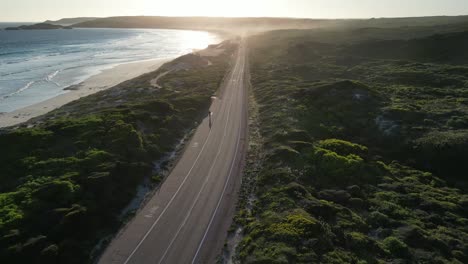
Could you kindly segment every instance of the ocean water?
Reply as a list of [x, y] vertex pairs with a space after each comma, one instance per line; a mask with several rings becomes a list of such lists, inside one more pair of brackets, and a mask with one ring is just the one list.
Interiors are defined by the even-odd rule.
[[[8, 112], [40, 102], [66, 92], [64, 88], [77, 84], [96, 74], [120, 64], [153, 59], [173, 58], [190, 52], [196, 49], [202, 49], [221, 40], [215, 35], [207, 32], [174, 30], [144, 29], [74, 29], [70, 30], [42, 30], [8, 31], [0, 30], [0, 112]], [[0, 24], [1, 28], [5, 24]]]

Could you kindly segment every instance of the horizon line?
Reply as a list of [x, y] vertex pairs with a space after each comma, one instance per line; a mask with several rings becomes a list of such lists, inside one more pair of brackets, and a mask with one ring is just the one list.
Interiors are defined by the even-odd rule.
[[[325, 18], [303, 17], [295, 17], [273, 16], [211, 16], [180, 16], [158, 15], [119, 15], [100, 17], [96, 17], [94, 18], [98, 19], [117, 17], [157, 17], [180, 18], [220, 18], [218, 19], [227, 18], [251, 18], [280, 19], [286, 19], [309, 20], [359, 20], [382, 19], [393, 19], [416, 18], [444, 17], [459, 17], [468, 16], [468, 14], [461, 14], [459, 15], [432, 15], [410, 16], [393, 16], [371, 17], [359, 17], [337, 18]], [[79, 16], [75, 17], [64, 17], [57, 19], [50, 19], [34, 21], [0, 21], [0, 23], [41, 23], [47, 21], [56, 21], [64, 19], [84, 18], [88, 18], [88, 16]], [[91, 19], [95, 16], [89, 16]]]

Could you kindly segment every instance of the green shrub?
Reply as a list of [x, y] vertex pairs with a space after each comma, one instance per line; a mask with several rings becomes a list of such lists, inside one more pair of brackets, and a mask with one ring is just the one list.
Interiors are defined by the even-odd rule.
[[162, 183], [160, 182], [164, 179], [163, 178], [160, 174], [156, 174], [151, 177], [151, 181], [155, 184], [157, 184]]
[[315, 166], [315, 171], [312, 172], [319, 182], [326, 184], [341, 185], [360, 181], [360, 178], [364, 172], [364, 160], [360, 157], [354, 154], [343, 156], [333, 151], [317, 147], [315, 147], [311, 158]]
[[331, 264], [354, 263], [357, 261], [357, 258], [351, 253], [340, 250], [339, 249], [335, 249], [334, 251], [324, 254], [323, 257], [322, 263]]
[[369, 224], [376, 228], [379, 227], [388, 227], [391, 225], [392, 221], [388, 216], [378, 211], [374, 211], [370, 213], [367, 220]]
[[318, 221], [307, 213], [303, 211], [297, 211], [292, 214], [287, 215], [284, 220], [279, 223], [274, 223], [269, 226], [267, 230], [271, 234], [274, 239], [281, 241], [286, 241], [292, 243], [297, 243], [301, 241], [301, 239], [317, 235], [320, 230], [320, 225]]
[[330, 150], [344, 156], [348, 155], [353, 154], [361, 156], [367, 154], [368, 150], [368, 148], [364, 146], [346, 141], [337, 139], [325, 139], [327, 140], [322, 140], [317, 143], [317, 147], [325, 149]]
[[382, 242], [385, 249], [390, 252], [393, 256], [404, 258], [409, 254], [408, 247], [406, 244], [397, 238], [392, 236], [388, 237]]

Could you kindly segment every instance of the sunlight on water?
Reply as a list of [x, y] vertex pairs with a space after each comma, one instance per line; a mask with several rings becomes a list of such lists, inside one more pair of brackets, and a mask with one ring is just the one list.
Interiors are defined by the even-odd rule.
[[219, 42], [219, 37], [211, 33], [198, 31], [146, 29], [75, 29], [68, 31], [63, 30], [51, 31], [0, 31], [0, 112], [9, 112], [36, 103], [46, 100], [64, 92], [64, 88], [81, 82], [105, 69], [111, 68], [119, 64], [153, 59], [174, 58], [193, 51], [205, 48], [209, 45]]

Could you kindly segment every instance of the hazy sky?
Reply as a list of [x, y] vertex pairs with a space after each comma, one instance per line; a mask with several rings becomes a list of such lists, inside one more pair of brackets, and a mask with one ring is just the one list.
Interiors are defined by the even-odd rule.
[[418, 16], [443, 15], [468, 15], [468, 0], [0, 0], [0, 21], [42, 21], [48, 19], [57, 19], [65, 17], [92, 16], [104, 17], [109, 16], [144, 15], [183, 16], [255, 16], [288, 17], [333, 18], [356, 18]]

